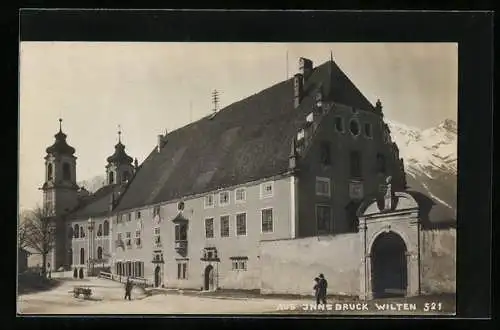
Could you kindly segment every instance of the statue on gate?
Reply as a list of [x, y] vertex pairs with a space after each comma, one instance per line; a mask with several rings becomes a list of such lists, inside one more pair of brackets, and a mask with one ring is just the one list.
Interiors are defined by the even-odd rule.
[[393, 177], [389, 176], [386, 179], [386, 189], [384, 201], [385, 201], [384, 206], [384, 210], [387, 211], [391, 210], [392, 208], [392, 188], [391, 184], [392, 178]]

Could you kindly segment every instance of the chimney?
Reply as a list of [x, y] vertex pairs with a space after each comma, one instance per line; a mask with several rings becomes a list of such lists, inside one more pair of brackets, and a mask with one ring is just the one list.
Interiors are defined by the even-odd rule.
[[312, 72], [313, 68], [313, 62], [310, 60], [306, 58], [301, 57], [299, 60], [299, 72], [303, 75], [304, 79], [304, 81], [308, 79], [308, 78]]
[[157, 150], [159, 153], [165, 144], [166, 140], [165, 136], [164, 136], [160, 134], [157, 137]]
[[303, 95], [303, 75], [301, 74], [295, 74], [294, 79], [294, 108], [298, 108], [302, 99]]

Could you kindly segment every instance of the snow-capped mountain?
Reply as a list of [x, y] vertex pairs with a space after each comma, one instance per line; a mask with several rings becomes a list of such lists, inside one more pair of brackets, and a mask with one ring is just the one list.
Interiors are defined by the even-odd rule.
[[435, 127], [423, 130], [393, 121], [386, 121], [390, 129], [393, 141], [397, 143], [400, 151], [400, 155], [404, 160], [405, 165], [406, 177], [409, 188], [419, 191], [454, 210], [456, 210], [457, 174], [457, 124], [453, 120], [447, 119]]
[[105, 185], [105, 181], [106, 179], [104, 175], [99, 175], [86, 180], [84, 180], [78, 183], [78, 184], [81, 188], [82, 186], [88, 191], [92, 193], [93, 193]]

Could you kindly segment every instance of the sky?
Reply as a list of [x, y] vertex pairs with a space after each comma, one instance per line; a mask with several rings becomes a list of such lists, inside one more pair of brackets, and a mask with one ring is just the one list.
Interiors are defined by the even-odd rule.
[[156, 144], [157, 135], [181, 127], [210, 113], [213, 108], [211, 96], [213, 89], [219, 90], [219, 109], [282, 81], [298, 72], [299, 57], [311, 58], [315, 67], [329, 60], [331, 56], [364, 95], [374, 104], [377, 99], [381, 99], [387, 119], [423, 129], [437, 125], [445, 119], [457, 120], [458, 76], [458, 49], [456, 43], [209, 43], [22, 42], [20, 46], [19, 153], [19, 205], [21, 209], [31, 208], [42, 202], [42, 192], [38, 189], [43, 185], [45, 149], [54, 142], [54, 136], [59, 128], [59, 118], [63, 118], [62, 127], [67, 136], [67, 142], [76, 149], [77, 165], [77, 182], [105, 173], [106, 158], [112, 154], [118, 139], [118, 125], [122, 130], [121, 138], [128, 154], [142, 162]]

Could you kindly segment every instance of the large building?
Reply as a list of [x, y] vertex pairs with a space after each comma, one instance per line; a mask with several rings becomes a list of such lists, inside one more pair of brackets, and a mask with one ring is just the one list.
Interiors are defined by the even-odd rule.
[[[336, 292], [369, 297], [375, 292], [395, 288], [409, 295], [421, 293], [422, 285], [421, 238], [421, 209], [429, 198], [407, 191], [403, 162], [384, 119], [381, 101], [372, 106], [332, 59], [316, 68], [309, 59], [301, 58], [298, 73], [291, 79], [286, 80], [177, 130], [158, 136], [158, 143], [140, 166], [134, 166], [121, 141], [115, 146], [115, 153], [107, 159], [107, 185], [91, 195], [77, 187], [75, 150], [66, 144], [62, 131], [56, 135], [56, 143], [47, 149], [46, 166], [45, 203], [52, 208], [59, 224], [58, 244], [52, 260], [52, 266], [88, 271], [90, 265], [100, 265], [116, 274], [144, 278], [155, 286], [211, 290], [216, 289], [259, 289], [265, 292], [311, 293], [311, 281], [317, 270], [335, 278], [331, 286]], [[367, 233], [379, 237], [378, 225], [389, 223], [384, 232], [393, 233], [387, 240], [397, 255], [394, 279], [366, 280], [380, 273], [381, 259], [370, 268], [366, 266], [373, 242], [366, 238]], [[453, 223], [453, 219], [440, 215], [439, 220], [427, 219], [429, 223]], [[405, 254], [417, 253], [417, 267], [411, 257], [403, 258]], [[335, 265], [335, 258], [350, 259]], [[344, 266], [351, 270], [338, 273]]]

